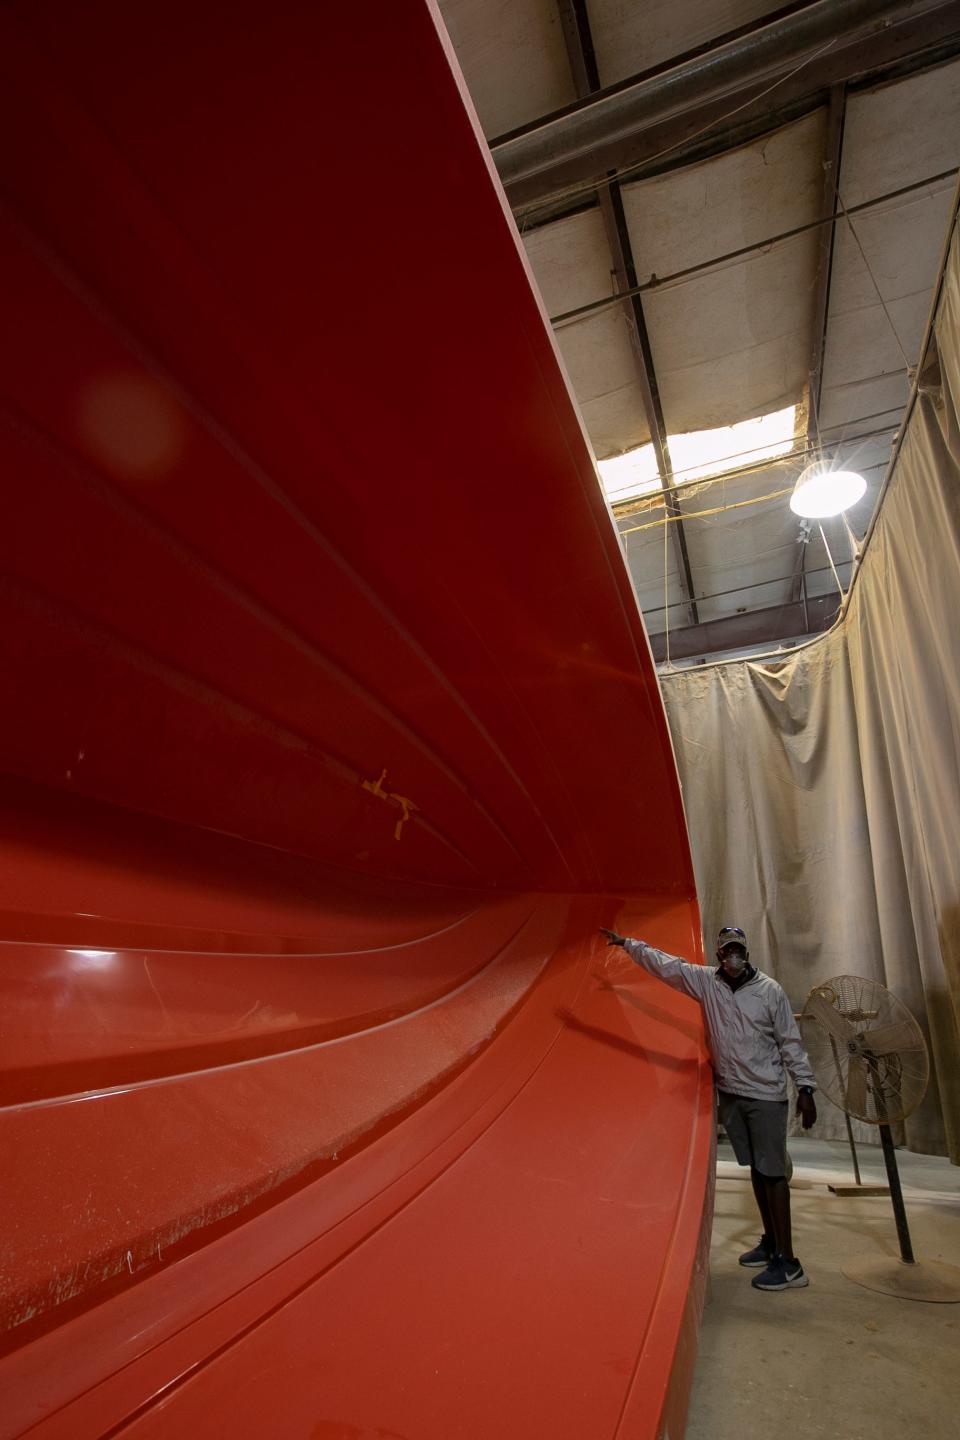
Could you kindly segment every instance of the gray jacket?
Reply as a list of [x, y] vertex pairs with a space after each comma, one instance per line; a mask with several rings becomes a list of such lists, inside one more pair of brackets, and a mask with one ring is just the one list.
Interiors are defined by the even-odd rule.
[[778, 982], [758, 971], [734, 992], [712, 967], [692, 964], [658, 950], [640, 940], [627, 939], [625, 949], [636, 964], [697, 1001], [701, 1006], [718, 1088], [733, 1094], [767, 1100], [787, 1099], [786, 1069], [798, 1087], [816, 1084], [787, 995]]

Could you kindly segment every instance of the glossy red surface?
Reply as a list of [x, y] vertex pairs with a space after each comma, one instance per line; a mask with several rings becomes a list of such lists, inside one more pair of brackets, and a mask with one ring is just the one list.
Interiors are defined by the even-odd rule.
[[0, 721], [0, 1041], [2, 1435], [468, 1436], [652, 1436], [681, 1430], [705, 1271], [711, 1136], [710, 1077], [695, 1007], [635, 973], [612, 989], [597, 975], [597, 924], [616, 923], [693, 957], [700, 949], [692, 873], [670, 743], [641, 622], [575, 409], [499, 190], [431, 6], [275, 4], [25, 0], [0, 6], [3, 175], [2, 546], [0, 661], [9, 688]]

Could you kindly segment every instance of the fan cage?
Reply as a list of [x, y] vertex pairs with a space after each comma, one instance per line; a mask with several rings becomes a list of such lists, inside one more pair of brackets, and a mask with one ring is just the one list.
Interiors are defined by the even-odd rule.
[[879, 982], [845, 974], [818, 984], [810, 992], [800, 1022], [801, 1032], [820, 1090], [834, 1105], [863, 1122], [876, 1125], [897, 1123], [911, 1114], [921, 1104], [929, 1078], [929, 1058], [926, 1043], [917, 1021], [903, 1002]]

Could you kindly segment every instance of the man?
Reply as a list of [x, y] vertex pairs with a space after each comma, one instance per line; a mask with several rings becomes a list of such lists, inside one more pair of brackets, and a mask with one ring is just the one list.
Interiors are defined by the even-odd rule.
[[718, 934], [716, 970], [682, 961], [639, 940], [626, 938], [602, 926], [608, 945], [623, 947], [634, 963], [697, 1001], [701, 1006], [717, 1084], [718, 1112], [740, 1165], [748, 1165], [764, 1231], [757, 1246], [740, 1257], [740, 1265], [765, 1269], [751, 1281], [757, 1290], [776, 1291], [807, 1286], [809, 1280], [793, 1251], [786, 1149], [787, 1107], [786, 1070], [798, 1087], [797, 1112], [806, 1131], [815, 1123], [814, 1079], [786, 993], [777, 982], [750, 965], [745, 933], [738, 927], [724, 927]]

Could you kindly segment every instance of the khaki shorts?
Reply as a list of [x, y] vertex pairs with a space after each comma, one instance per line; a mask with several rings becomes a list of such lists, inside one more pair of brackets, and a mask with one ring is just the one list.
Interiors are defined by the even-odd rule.
[[739, 1164], [747, 1165], [770, 1177], [788, 1176], [791, 1168], [786, 1148], [788, 1101], [769, 1101], [734, 1095], [717, 1090], [718, 1117], [730, 1141]]

